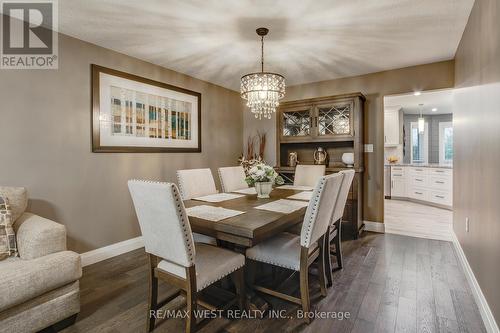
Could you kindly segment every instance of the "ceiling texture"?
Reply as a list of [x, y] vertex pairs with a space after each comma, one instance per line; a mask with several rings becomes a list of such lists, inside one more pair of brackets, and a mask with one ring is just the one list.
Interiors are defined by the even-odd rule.
[[59, 0], [59, 31], [65, 34], [234, 90], [238, 90], [241, 75], [260, 70], [260, 41], [254, 30], [262, 26], [271, 29], [265, 40], [265, 70], [277, 72], [286, 76], [287, 85], [292, 85], [358, 75], [444, 60], [453, 58], [471, 10], [474, 0], [237, 0], [143, 0]]

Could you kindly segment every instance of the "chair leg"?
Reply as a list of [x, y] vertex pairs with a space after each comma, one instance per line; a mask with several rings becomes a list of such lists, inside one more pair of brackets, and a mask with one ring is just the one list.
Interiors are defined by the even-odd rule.
[[243, 267], [237, 270], [232, 274], [235, 286], [238, 299], [238, 305], [241, 311], [242, 310], [246, 310], [247, 308], [246, 296], [245, 287], [244, 273], [244, 269]]
[[326, 240], [329, 234], [327, 234], [327, 237], [324, 236], [320, 238], [319, 243], [320, 244], [319, 251], [319, 261], [318, 265], [319, 269], [318, 268], [319, 279], [321, 294], [324, 298], [327, 294], [326, 289], [325, 267], [327, 265], [325, 261], [325, 254]]
[[340, 225], [341, 221], [337, 222], [339, 224], [337, 227], [337, 234], [335, 238], [334, 239], [335, 247], [335, 251], [337, 262], [338, 268], [341, 269], [342, 269], [343, 266], [342, 261], [342, 253], [341, 246]]
[[192, 333], [196, 332], [197, 321], [196, 318], [195, 313], [197, 309], [197, 295], [196, 272], [194, 265], [186, 269], [187, 285], [186, 296], [187, 310], [186, 329], [186, 333]]
[[333, 285], [332, 268], [330, 251], [331, 247], [329, 235], [329, 229], [325, 237], [324, 256], [325, 266], [326, 284], [328, 288], [332, 286]]
[[300, 287], [301, 297], [302, 309], [304, 313], [304, 318], [307, 324], [311, 323], [310, 322], [310, 318], [306, 315], [310, 310], [309, 288], [308, 279], [308, 267], [306, 264], [305, 267], [301, 267], [300, 274]]
[[147, 325], [147, 332], [152, 332], [155, 327], [155, 320], [156, 316], [153, 312], [157, 310], [158, 285], [158, 279], [154, 275], [154, 270], [156, 258], [149, 255], [150, 268], [149, 295], [148, 308], [147, 314], [148, 312]]
[[196, 321], [195, 312], [197, 308], [197, 299], [196, 292], [192, 291], [191, 291], [187, 293], [187, 310], [186, 329], [186, 333], [192, 333], [196, 332]]

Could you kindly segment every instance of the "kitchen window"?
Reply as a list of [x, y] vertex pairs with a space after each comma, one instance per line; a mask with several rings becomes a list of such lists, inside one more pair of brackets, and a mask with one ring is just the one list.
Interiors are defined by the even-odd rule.
[[418, 122], [411, 122], [411, 127], [410, 125], [411, 130], [410, 134], [411, 134], [410, 140], [411, 146], [410, 148], [411, 152], [411, 163], [428, 163], [428, 137], [429, 129], [428, 122], [425, 122], [425, 126], [424, 130], [421, 134], [418, 129]]
[[452, 122], [439, 122], [439, 156], [440, 164], [452, 164], [453, 160], [453, 131]]

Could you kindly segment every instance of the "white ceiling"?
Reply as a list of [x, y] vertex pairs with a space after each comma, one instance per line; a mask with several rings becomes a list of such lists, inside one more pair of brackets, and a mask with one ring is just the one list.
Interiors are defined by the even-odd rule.
[[266, 40], [266, 69], [284, 74], [289, 85], [332, 79], [444, 60], [453, 58], [468, 18], [474, 0], [237, 0], [184, 0], [180, 1], [164, 0], [65, 0], [59, 2], [59, 30], [63, 33], [108, 48], [238, 91], [240, 75], [260, 69], [260, 41], [254, 30], [262, 25], [271, 29]]
[[[453, 89], [444, 89], [446, 90], [441, 90], [422, 92], [420, 96], [415, 96], [413, 93], [409, 94], [393, 96], [388, 96], [384, 98], [384, 108], [389, 109], [402, 108], [405, 114], [419, 114], [421, 109], [423, 114], [448, 114], [453, 113], [452, 105], [453, 105]], [[433, 107], [437, 109], [437, 111], [432, 111]], [[423, 103], [423, 107], [419, 105]]]

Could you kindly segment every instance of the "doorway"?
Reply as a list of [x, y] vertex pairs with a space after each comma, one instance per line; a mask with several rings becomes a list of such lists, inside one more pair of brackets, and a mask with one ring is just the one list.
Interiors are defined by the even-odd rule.
[[452, 205], [453, 181], [453, 89], [446, 89], [384, 96], [384, 218], [385, 232], [425, 238], [452, 241], [452, 227], [453, 209]]

